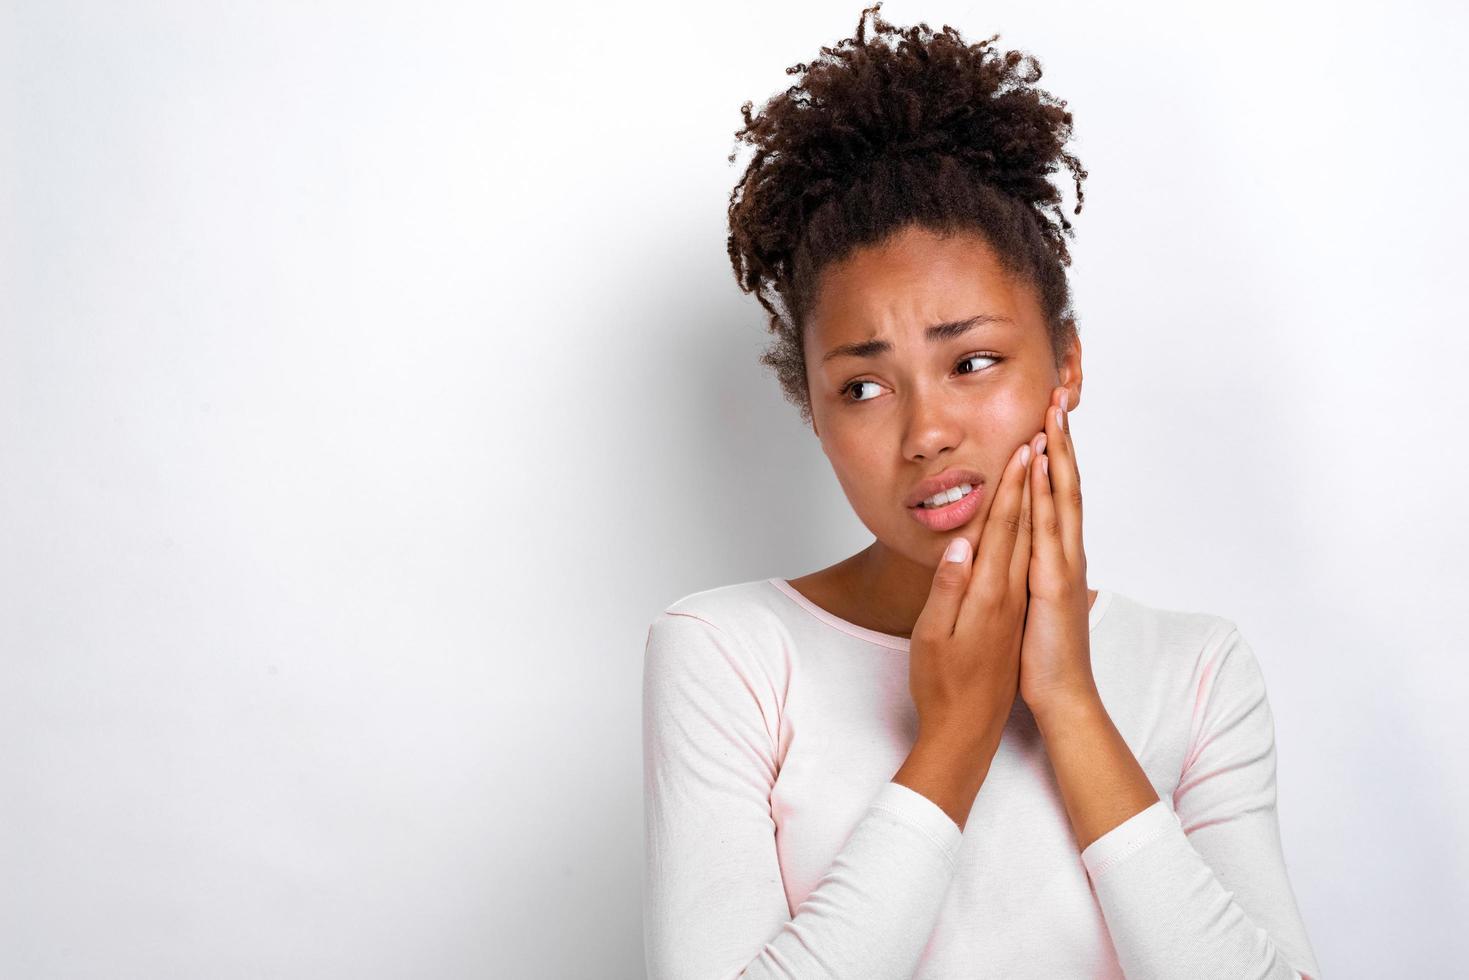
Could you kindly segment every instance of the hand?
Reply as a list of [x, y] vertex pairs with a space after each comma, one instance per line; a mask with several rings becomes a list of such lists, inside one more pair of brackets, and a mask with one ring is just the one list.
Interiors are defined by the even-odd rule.
[[1068, 421], [1057, 421], [1057, 408], [1065, 420], [1065, 402], [1070, 392], [1064, 386], [1056, 389], [1046, 412], [1044, 428], [1031, 445], [1043, 440], [1043, 452], [1037, 453], [1029, 469], [1032, 504], [1032, 551], [1028, 576], [1029, 600], [1021, 651], [1019, 694], [1036, 715], [1058, 703], [1096, 698], [1097, 692], [1091, 665], [1089, 629], [1089, 601], [1082, 533], [1082, 503], [1079, 475]]
[[949, 542], [964, 545], [958, 561], [941, 556], [933, 578], [930, 595], [911, 632], [909, 686], [918, 713], [918, 734], [953, 744], [996, 747], [1018, 692], [1020, 648], [1026, 609], [1026, 582], [1031, 560], [1031, 491], [1029, 444], [1018, 445], [1002, 476], [984, 524], [972, 565], [968, 540], [958, 535]]

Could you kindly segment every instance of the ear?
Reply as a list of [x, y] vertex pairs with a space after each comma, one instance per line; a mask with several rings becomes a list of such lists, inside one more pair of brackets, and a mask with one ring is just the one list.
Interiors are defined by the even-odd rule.
[[1082, 349], [1080, 339], [1073, 332], [1073, 338], [1059, 368], [1060, 383], [1069, 389], [1068, 413], [1080, 404], [1083, 378], [1082, 365]]

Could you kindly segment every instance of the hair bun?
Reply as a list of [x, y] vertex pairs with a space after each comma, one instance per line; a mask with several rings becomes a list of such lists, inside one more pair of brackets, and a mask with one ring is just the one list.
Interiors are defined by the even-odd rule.
[[[925, 23], [901, 29], [877, 16], [881, 1], [863, 10], [854, 36], [821, 49], [821, 58], [785, 68], [798, 82], [766, 102], [759, 116], [752, 115], [753, 102], [741, 106], [744, 123], [735, 138], [754, 147], [762, 161], [777, 153], [803, 169], [809, 196], [888, 161], [919, 155], [953, 156], [977, 178], [1057, 219], [1056, 245], [1063, 251], [1071, 226], [1061, 206], [1061, 194], [1048, 177], [1064, 165], [1073, 172], [1076, 200], [1073, 215], [1082, 212], [1084, 168], [1064, 147], [1072, 135], [1072, 117], [1064, 101], [1033, 85], [1043, 76], [1039, 62], [1027, 52], [994, 48], [1000, 34], [967, 45], [958, 30], [945, 24], [937, 34]], [[869, 13], [872, 17], [873, 37], [867, 33]]]

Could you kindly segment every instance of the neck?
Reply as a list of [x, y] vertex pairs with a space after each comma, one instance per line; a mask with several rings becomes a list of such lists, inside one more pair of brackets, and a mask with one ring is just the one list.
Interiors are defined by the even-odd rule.
[[888, 549], [876, 539], [870, 546], [843, 562], [845, 576], [852, 594], [860, 598], [870, 620], [884, 625], [875, 628], [894, 635], [910, 637], [914, 626], [931, 593], [934, 569], [914, 562]]

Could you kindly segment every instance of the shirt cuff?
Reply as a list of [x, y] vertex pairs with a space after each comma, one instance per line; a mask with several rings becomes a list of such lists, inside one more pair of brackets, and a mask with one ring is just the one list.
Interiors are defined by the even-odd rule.
[[951, 865], [954, 861], [957, 851], [962, 841], [962, 831], [953, 819], [936, 803], [922, 794], [896, 781], [889, 781], [879, 791], [868, 806], [894, 814], [896, 818], [918, 830], [936, 846]]
[[1181, 825], [1176, 814], [1160, 799], [1153, 804], [1129, 818], [1099, 838], [1082, 851], [1081, 858], [1090, 877], [1095, 880], [1109, 869], [1142, 849], [1151, 842], [1167, 834], [1174, 833], [1182, 835]]

